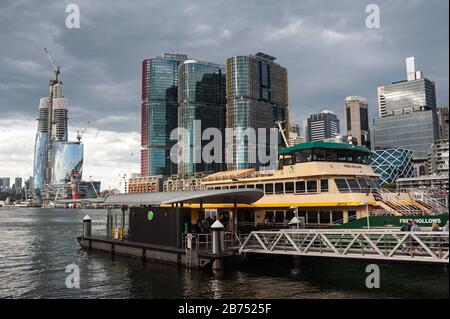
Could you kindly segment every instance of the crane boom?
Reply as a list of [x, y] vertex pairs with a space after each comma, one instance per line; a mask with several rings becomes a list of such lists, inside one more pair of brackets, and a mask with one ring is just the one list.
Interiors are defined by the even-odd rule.
[[48, 52], [47, 48], [44, 48], [44, 51], [52, 67], [56, 77], [56, 81], [58, 81], [59, 74], [61, 73], [61, 69], [59, 65], [56, 64], [53, 58], [49, 52]]

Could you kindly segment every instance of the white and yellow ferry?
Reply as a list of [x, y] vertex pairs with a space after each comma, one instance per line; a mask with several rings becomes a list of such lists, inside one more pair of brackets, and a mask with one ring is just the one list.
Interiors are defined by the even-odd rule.
[[[415, 199], [411, 194], [405, 193], [399, 194], [382, 191], [377, 180], [378, 176], [369, 164], [370, 150], [361, 146], [347, 144], [324, 142], [310, 142], [279, 150], [279, 169], [271, 171], [258, 171], [251, 169], [219, 172], [208, 176], [203, 180], [206, 190], [256, 188], [264, 191], [264, 197], [252, 204], [237, 204], [237, 211], [231, 211], [232, 205], [205, 205], [199, 211], [192, 207], [193, 219], [201, 220], [208, 217], [216, 217], [226, 221], [231, 218], [235, 223], [229, 223], [243, 232], [257, 228], [284, 226], [294, 217], [295, 211], [307, 227], [332, 227], [363, 219], [368, 216], [392, 216], [397, 218], [392, 224], [398, 224], [399, 217], [433, 215], [432, 207]], [[384, 218], [383, 224], [390, 223], [388, 219]]]

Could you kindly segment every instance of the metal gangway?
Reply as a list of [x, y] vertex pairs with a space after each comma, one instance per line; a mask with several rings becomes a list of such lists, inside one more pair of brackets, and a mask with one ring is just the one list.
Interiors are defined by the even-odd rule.
[[253, 231], [246, 239], [240, 249], [240, 253], [251, 253], [281, 255], [345, 258], [390, 261], [419, 262], [424, 263], [449, 264], [449, 232], [434, 231], [404, 232], [393, 230], [338, 230], [298, 229], [284, 229], [276, 231]]

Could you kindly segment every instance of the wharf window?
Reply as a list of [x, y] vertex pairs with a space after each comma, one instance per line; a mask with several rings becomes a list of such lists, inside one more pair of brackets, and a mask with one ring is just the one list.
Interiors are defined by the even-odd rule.
[[288, 182], [286, 183], [285, 184], [285, 193], [287, 194], [294, 193], [294, 183], [292, 182]]
[[284, 193], [283, 184], [284, 183], [275, 183], [275, 194], [282, 194]]
[[295, 188], [295, 193], [299, 194], [300, 193], [304, 193], [306, 192], [305, 185], [305, 181], [297, 181], [295, 184], [296, 190]]
[[308, 180], [307, 183], [307, 192], [310, 193], [316, 193], [317, 191], [317, 181], [315, 180]]
[[323, 224], [329, 224], [331, 223], [330, 216], [330, 212], [328, 211], [320, 211], [320, 223]]
[[275, 214], [275, 222], [278, 223], [283, 223], [284, 219], [284, 211], [276, 211]]
[[333, 211], [332, 214], [332, 222], [334, 223], [338, 223], [342, 224], [343, 222], [343, 212], [341, 211]]
[[266, 211], [265, 216], [265, 220], [269, 223], [273, 223], [274, 219], [274, 212], [272, 211]]
[[308, 217], [308, 223], [311, 224], [317, 224], [318, 222], [318, 212], [316, 211], [308, 211], [307, 215]]
[[249, 184], [245, 186], [247, 186], [247, 188], [255, 188], [255, 185], [253, 184]]
[[265, 190], [265, 194], [272, 195], [274, 193], [274, 189], [273, 184], [269, 183], [268, 184], [264, 184]]
[[349, 210], [348, 213], [348, 221], [356, 220], [357, 215], [356, 211], [352, 210]]
[[328, 179], [322, 179], [320, 180], [321, 186], [321, 192], [327, 192], [329, 191], [328, 184]]
[[335, 182], [337, 187], [340, 192], [349, 192], [349, 187], [346, 180], [344, 179], [335, 179]]
[[256, 184], [256, 188], [262, 190], [264, 190], [264, 185], [262, 184]]
[[349, 186], [351, 191], [354, 192], [358, 192], [360, 191], [360, 187], [357, 180], [355, 179], [347, 179], [347, 182]]

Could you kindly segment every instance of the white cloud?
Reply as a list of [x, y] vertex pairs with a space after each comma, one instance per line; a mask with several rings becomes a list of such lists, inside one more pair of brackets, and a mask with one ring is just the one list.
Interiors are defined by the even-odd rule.
[[[118, 186], [118, 174], [126, 172], [139, 172], [140, 150], [140, 134], [133, 132], [123, 133], [119, 133], [111, 131], [101, 131], [94, 129], [88, 129], [83, 137], [84, 149], [84, 159], [83, 178], [88, 181], [91, 175], [93, 180], [102, 180], [102, 189], [115, 188]], [[0, 130], [2, 133], [2, 141], [0, 145], [0, 176], [11, 177], [20, 176], [26, 178], [32, 175], [33, 169], [33, 164], [34, 142], [37, 124], [35, 120], [8, 120], [0, 119]], [[81, 128], [73, 127], [69, 133], [70, 139], [75, 139], [76, 133]]]

